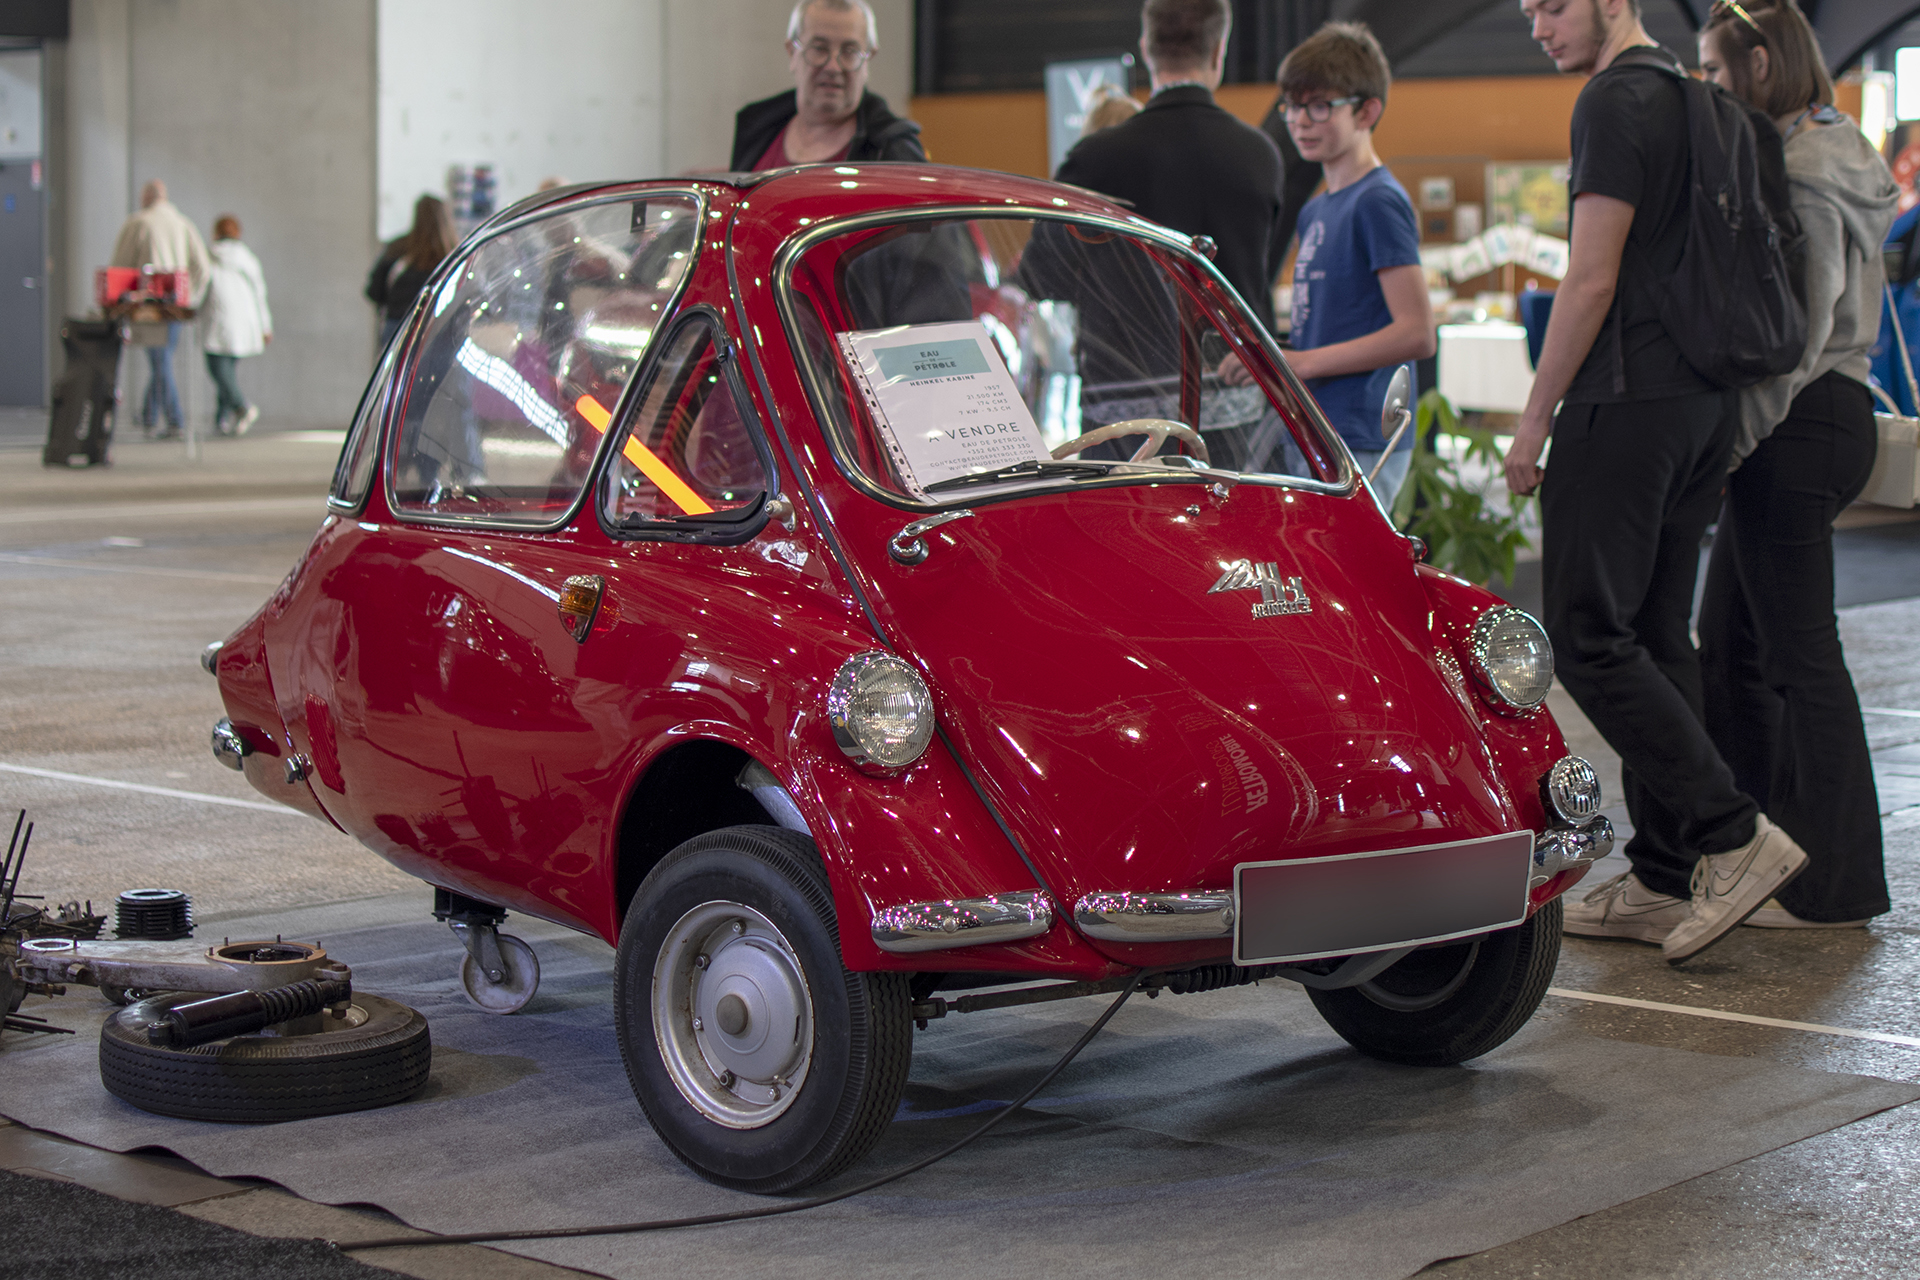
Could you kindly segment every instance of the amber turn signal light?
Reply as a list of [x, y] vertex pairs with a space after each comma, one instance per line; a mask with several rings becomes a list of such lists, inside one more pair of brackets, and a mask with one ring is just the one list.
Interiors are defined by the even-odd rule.
[[597, 575], [576, 575], [565, 579], [557, 604], [560, 620], [569, 635], [578, 643], [585, 643], [600, 607], [605, 584], [604, 579]]

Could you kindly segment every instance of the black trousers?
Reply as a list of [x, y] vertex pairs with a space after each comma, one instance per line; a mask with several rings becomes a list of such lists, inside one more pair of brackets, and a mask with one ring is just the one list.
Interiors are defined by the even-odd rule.
[[1624, 795], [1635, 832], [1625, 852], [1649, 890], [1685, 898], [1697, 858], [1734, 849], [1752, 838], [1758, 806], [1738, 785], [1705, 727], [1700, 661], [1689, 630], [1701, 540], [1720, 503], [1735, 426], [1731, 393], [1710, 393], [1673, 399], [1602, 405], [1565, 404], [1557, 417], [1542, 491], [1544, 604], [1558, 675], [1579, 706], [1622, 759]]
[[1863, 919], [1889, 910], [1877, 795], [1859, 703], [1844, 660], [1834, 608], [1832, 527], [1835, 516], [1860, 494], [1872, 469], [1878, 444], [1870, 394], [1860, 383], [1831, 372], [1799, 393], [1783, 421], [1732, 476], [1712, 551], [1700, 627], [1707, 724], [1739, 785], [1809, 853], [1810, 866], [1778, 895], [1786, 909], [1807, 920], [1831, 922]]

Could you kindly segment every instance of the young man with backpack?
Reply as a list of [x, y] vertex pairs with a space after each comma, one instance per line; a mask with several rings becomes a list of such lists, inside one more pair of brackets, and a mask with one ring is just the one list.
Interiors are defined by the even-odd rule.
[[[1760, 245], [1731, 231], [1714, 241], [1693, 216], [1756, 199], [1760, 146], [1745, 116], [1689, 94], [1719, 92], [1688, 81], [1675, 58], [1654, 44], [1640, 23], [1638, 0], [1520, 0], [1535, 37], [1560, 72], [1588, 76], [1571, 120], [1571, 265], [1557, 293], [1531, 395], [1505, 462], [1510, 489], [1541, 494], [1545, 618], [1562, 682], [1622, 760], [1623, 789], [1635, 833], [1626, 850], [1634, 870], [1596, 888], [1565, 910], [1568, 933], [1654, 942], [1677, 964], [1724, 937], [1805, 867], [1808, 856], [1741, 791], [1705, 728], [1700, 663], [1689, 628], [1701, 539], [1718, 510], [1737, 425], [1734, 387], [1797, 363], [1805, 341], [1804, 312], [1794, 347], [1794, 309], [1778, 241], [1762, 215]], [[1727, 324], [1726, 290], [1755, 291], [1731, 318], [1739, 333], [1733, 351], [1703, 316]], [[1722, 184], [1707, 203], [1690, 199], [1690, 187], [1700, 180]], [[1538, 465], [1550, 433], [1555, 443], [1549, 468]], [[1728, 272], [1724, 289], [1710, 284], [1715, 268]]]

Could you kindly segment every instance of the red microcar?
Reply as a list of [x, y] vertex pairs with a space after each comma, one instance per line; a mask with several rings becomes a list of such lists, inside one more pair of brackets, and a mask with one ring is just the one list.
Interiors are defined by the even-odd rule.
[[782, 1192], [833, 1176], [866, 1153], [898, 1108], [916, 1024], [954, 1012], [1141, 984], [1182, 993], [1278, 977], [1304, 984], [1331, 1027], [1365, 1053], [1408, 1063], [1455, 1063], [1498, 1046], [1532, 1014], [1555, 967], [1562, 895], [1612, 843], [1592, 767], [1570, 754], [1546, 708], [1552, 654], [1539, 624], [1481, 589], [1423, 564], [1265, 333], [1194, 241], [1081, 190], [973, 170], [884, 163], [572, 188], [520, 203], [471, 236], [425, 291], [365, 392], [312, 546], [258, 614], [208, 655], [227, 708], [213, 749], [265, 794], [331, 823], [436, 889], [435, 908], [467, 946], [463, 983], [481, 1007], [511, 1013], [538, 983], [532, 949], [497, 929], [509, 909], [594, 934], [617, 947], [615, 1021], [634, 1092], [667, 1146], [712, 1181]]

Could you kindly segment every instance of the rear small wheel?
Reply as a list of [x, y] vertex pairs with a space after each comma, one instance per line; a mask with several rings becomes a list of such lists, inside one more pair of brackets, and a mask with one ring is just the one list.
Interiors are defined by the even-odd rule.
[[1446, 945], [1419, 949], [1361, 986], [1327, 991], [1308, 989], [1311, 1000], [1332, 1029], [1362, 1052], [1383, 1060], [1412, 1065], [1436, 1066], [1457, 1064], [1487, 1053], [1514, 1035], [1540, 1005], [1555, 970], [1560, 950], [1562, 905], [1556, 898], [1519, 926]]
[[866, 1154], [891, 1122], [906, 1080], [912, 1035], [906, 975], [847, 972], [841, 963], [835, 913], [813, 842], [791, 831], [757, 826], [724, 829], [687, 841], [652, 870], [636, 894], [622, 928], [616, 960], [616, 1026], [630, 1082], [651, 1125], [674, 1153], [703, 1177], [731, 1188], [769, 1194], [791, 1191], [833, 1177]]
[[498, 1015], [512, 1014], [525, 1006], [537, 992], [540, 980], [540, 969], [536, 954], [527, 943], [515, 936], [497, 933], [495, 937], [505, 970], [502, 980], [493, 983], [470, 954], [464, 957], [460, 969], [460, 981], [469, 1000], [483, 1011]]

